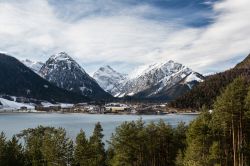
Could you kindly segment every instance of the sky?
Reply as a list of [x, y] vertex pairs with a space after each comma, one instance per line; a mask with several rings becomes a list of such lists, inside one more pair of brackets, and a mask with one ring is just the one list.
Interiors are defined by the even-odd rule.
[[21, 0], [0, 0], [0, 52], [6, 53], [22, 60], [27, 59], [44, 62], [52, 55], [61, 52], [66, 52], [71, 56], [88, 72], [92, 74], [101, 66], [106, 65], [110, 65], [118, 71], [125, 73], [131, 73], [135, 69], [142, 65], [158, 62], [163, 62], [171, 60], [181, 63], [203, 74], [218, 72], [231, 68], [237, 63], [244, 59], [250, 52], [250, 22], [249, 20], [250, 12], [249, 8], [250, 4], [250, 0]]

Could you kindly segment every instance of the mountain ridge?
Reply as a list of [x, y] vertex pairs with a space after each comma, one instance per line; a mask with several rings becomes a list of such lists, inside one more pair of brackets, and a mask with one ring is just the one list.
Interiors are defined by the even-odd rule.
[[[119, 84], [119, 88], [116, 92], [115, 96], [122, 98], [122, 97], [131, 96], [132, 98], [143, 99], [141, 98], [148, 99], [152, 99], [171, 100], [176, 97], [175, 92], [179, 95], [189, 90], [200, 81], [202, 81], [204, 77], [200, 74], [191, 70], [191, 69], [183, 65], [170, 60], [170, 61], [158, 63], [154, 63], [147, 66], [139, 72], [135, 71], [132, 73], [138, 73], [137, 75], [131, 78], [128, 78]], [[103, 84], [104, 79], [107, 80], [111, 80], [113, 75], [108, 75], [107, 76], [105, 72], [105, 76], [102, 80], [102, 76], [100, 76], [96, 79], [99, 84]], [[99, 69], [97, 72], [101, 71]], [[179, 84], [179, 86], [176, 85]], [[108, 87], [108, 85], [105, 86]], [[173, 87], [173, 89], [170, 88]]]
[[[122, 98], [129, 96], [133, 96], [133, 98], [141, 99], [170, 101], [191, 90], [194, 86], [203, 81], [204, 77], [202, 75], [183, 65], [170, 60], [165, 62], [155, 63], [145, 65], [142, 71], [133, 71], [133, 73], [137, 73], [134, 77], [130, 77], [127, 75], [118, 72], [108, 65], [102, 66], [93, 74], [93, 78], [88, 75], [85, 71], [74, 59], [64, 52], [60, 52], [60, 53], [52, 55], [41, 68], [38, 74], [47, 80], [59, 87], [94, 99], [112, 98], [112, 96]], [[92, 89], [100, 89], [96, 92]]]

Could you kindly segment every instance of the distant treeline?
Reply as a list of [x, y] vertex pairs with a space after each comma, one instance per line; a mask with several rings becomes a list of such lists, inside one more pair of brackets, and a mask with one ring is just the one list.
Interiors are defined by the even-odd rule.
[[[83, 131], [78, 134], [75, 142], [68, 138], [65, 130], [61, 128], [45, 127], [40, 126], [34, 129], [28, 129], [23, 131], [7, 141], [3, 133], [0, 137], [0, 166], [53, 166], [57, 165], [62, 166], [163, 166], [250, 166], [250, 91], [244, 78], [242, 77], [236, 79], [230, 84], [225, 89], [217, 98], [213, 106], [212, 112], [205, 108], [202, 109], [202, 114], [187, 127], [181, 122], [175, 129], [161, 120], [157, 123], [153, 123], [146, 124], [141, 120], [129, 122], [125, 122], [116, 128], [115, 132], [108, 142], [108, 149], [104, 148], [102, 129], [100, 123], [97, 123], [92, 135], [88, 139]], [[22, 144], [18, 143], [23, 140]]]

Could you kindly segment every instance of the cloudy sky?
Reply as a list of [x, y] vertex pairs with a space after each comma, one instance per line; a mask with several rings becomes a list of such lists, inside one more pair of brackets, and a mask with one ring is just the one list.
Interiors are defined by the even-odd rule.
[[232, 67], [250, 53], [250, 23], [249, 19], [250, 13], [250, 0], [0, 0], [0, 52], [7, 53], [20, 59], [29, 59], [39, 61], [44, 61], [51, 55], [63, 51], [67, 52], [79, 62], [87, 72], [92, 73], [102, 65], [108, 64], [120, 71], [128, 73], [140, 65], [171, 60], [182, 63], [201, 73], [219, 72]]

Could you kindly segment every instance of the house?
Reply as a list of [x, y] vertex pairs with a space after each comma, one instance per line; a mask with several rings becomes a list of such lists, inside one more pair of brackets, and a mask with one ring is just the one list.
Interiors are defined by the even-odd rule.
[[125, 104], [115, 103], [108, 103], [110, 104], [106, 104], [105, 107], [106, 112], [114, 113], [123, 112], [127, 112], [131, 110], [130, 107]]

